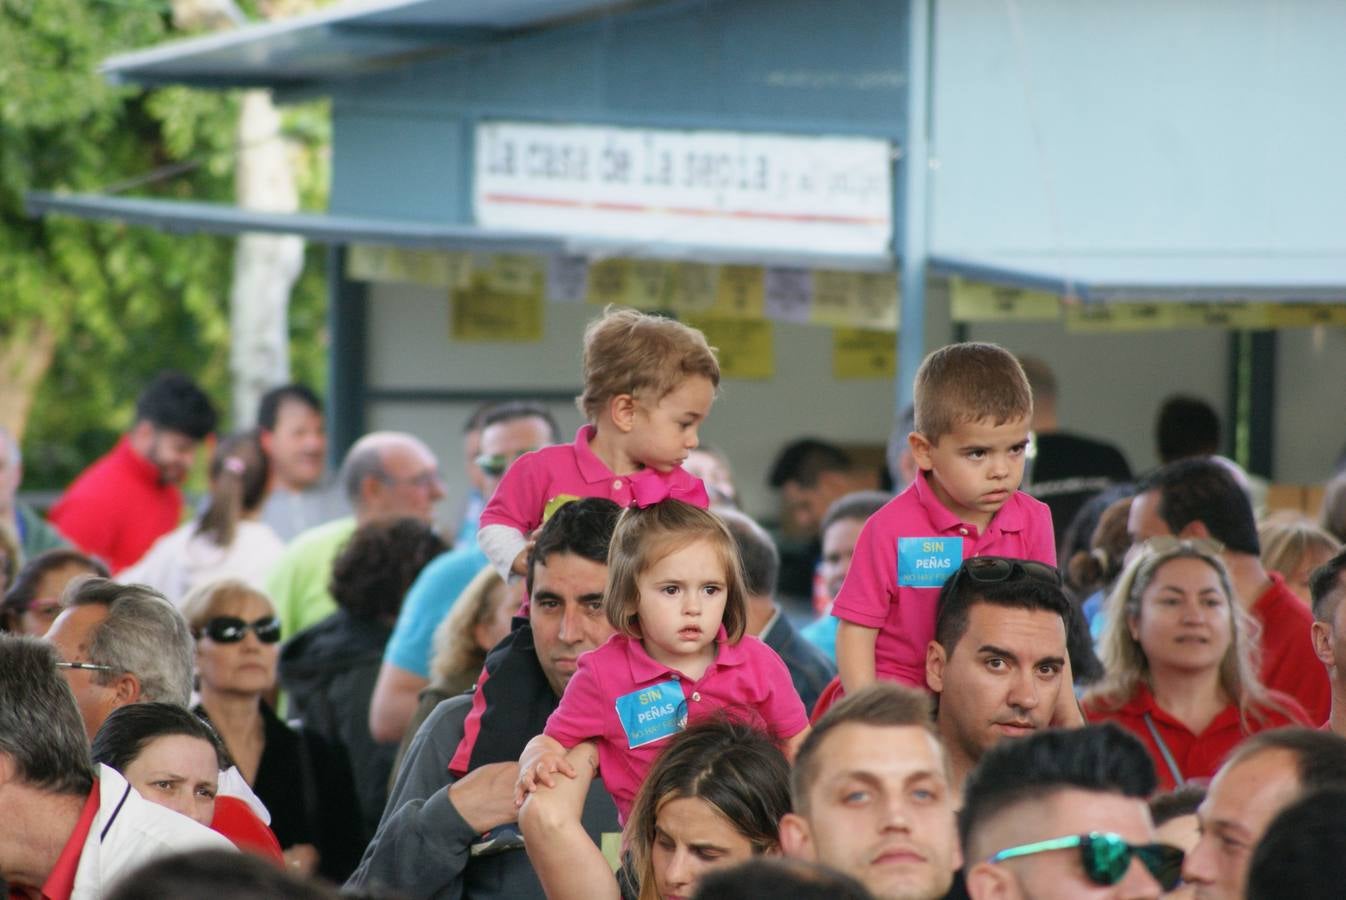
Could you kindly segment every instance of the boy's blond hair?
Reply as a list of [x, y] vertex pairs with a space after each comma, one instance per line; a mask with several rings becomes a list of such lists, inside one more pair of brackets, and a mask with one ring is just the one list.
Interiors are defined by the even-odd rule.
[[705, 376], [718, 389], [720, 372], [715, 353], [699, 330], [668, 318], [628, 309], [616, 309], [608, 307], [603, 316], [589, 323], [584, 336], [583, 363], [584, 391], [577, 399], [578, 408], [592, 422], [596, 422], [611, 398], [628, 393], [645, 403], [656, 404], [692, 376]]
[[741, 563], [736, 543], [722, 520], [712, 512], [670, 498], [643, 508], [633, 507], [623, 511], [614, 530], [608, 557], [608, 579], [604, 597], [604, 612], [610, 624], [619, 632], [631, 638], [642, 639], [637, 613], [640, 600], [638, 580], [642, 574], [668, 555], [698, 540], [709, 540], [718, 552], [725, 571], [725, 605], [722, 619], [730, 643], [737, 643], [745, 632], [747, 621], [747, 602]]
[[1022, 366], [1013, 354], [996, 344], [976, 342], [949, 344], [932, 352], [922, 362], [914, 382], [914, 429], [933, 444], [960, 424], [990, 419], [997, 425], [1032, 416], [1033, 395]]

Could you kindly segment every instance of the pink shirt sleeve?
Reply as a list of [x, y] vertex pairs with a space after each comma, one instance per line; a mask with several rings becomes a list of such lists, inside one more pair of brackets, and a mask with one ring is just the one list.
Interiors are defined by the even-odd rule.
[[516, 529], [526, 537], [541, 524], [546, 499], [545, 495], [548, 482], [545, 458], [540, 450], [523, 456], [513, 463], [505, 473], [493, 495], [486, 505], [480, 517], [480, 526], [503, 525]]
[[788, 668], [776, 652], [759, 640], [744, 638], [743, 643], [749, 651], [749, 663], [767, 689], [765, 698], [759, 707], [759, 711], [772, 733], [783, 739], [793, 738], [808, 726], [808, 718], [801, 699], [794, 688]]
[[881, 512], [867, 519], [857, 540], [851, 565], [833, 606], [833, 615], [845, 621], [870, 628], [882, 628], [888, 620], [889, 611], [896, 589], [896, 542], [892, 534], [886, 534]]
[[559, 704], [549, 717], [543, 732], [569, 749], [587, 740], [606, 739], [609, 721], [615, 715], [600, 686], [598, 673], [591, 661], [595, 651], [580, 657], [577, 670], [568, 683]]

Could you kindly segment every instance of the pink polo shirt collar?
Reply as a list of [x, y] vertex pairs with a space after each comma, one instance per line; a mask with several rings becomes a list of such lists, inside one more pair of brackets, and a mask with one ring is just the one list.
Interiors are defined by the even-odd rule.
[[580, 474], [586, 483], [595, 484], [609, 482], [617, 476], [597, 457], [590, 447], [590, 443], [597, 431], [593, 424], [586, 424], [578, 428], [573, 446], [576, 464]]
[[[915, 490], [917, 498], [934, 528], [941, 533], [956, 533], [963, 529], [970, 529], [975, 533], [976, 527], [962, 521], [940, 501], [927, 480], [933, 473], [921, 471], [915, 481]], [[1016, 492], [1011, 493], [1010, 497], [995, 514], [986, 530], [987, 533], [997, 530], [1003, 533], [1020, 532], [1024, 527], [1024, 517], [1019, 504], [1013, 502]]]
[[[641, 641], [634, 638], [626, 638], [629, 642], [626, 655], [633, 684], [642, 684], [671, 675], [681, 679], [686, 677], [652, 658], [645, 649]], [[703, 677], [708, 677], [715, 669], [736, 666], [742, 664], [745, 657], [740, 645], [729, 643], [725, 627], [721, 624], [716, 635], [716, 656]]]

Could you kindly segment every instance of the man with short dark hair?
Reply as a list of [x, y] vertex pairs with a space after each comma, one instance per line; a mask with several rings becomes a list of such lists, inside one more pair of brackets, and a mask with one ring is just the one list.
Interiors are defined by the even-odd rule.
[[389, 431], [366, 434], [348, 450], [339, 478], [355, 515], [313, 527], [292, 541], [267, 576], [266, 587], [282, 625], [282, 634], [288, 638], [337, 611], [329, 589], [333, 561], [340, 549], [360, 525], [406, 517], [432, 523], [435, 504], [445, 495], [435, 455], [424, 442], [410, 433]]
[[137, 398], [135, 423], [113, 450], [99, 459], [77, 477], [50, 511], [50, 522], [84, 552], [101, 557], [114, 574], [140, 559], [156, 539], [178, 526], [183, 503], [179, 487], [190, 471], [199, 443], [214, 431], [217, 417], [209, 399], [191, 379], [179, 372], [163, 372]]
[[875, 683], [841, 700], [821, 717], [799, 749], [791, 775], [792, 811], [780, 821], [781, 849], [789, 856], [819, 862], [847, 873], [862, 882], [878, 900], [936, 900], [948, 892], [960, 860], [955, 827], [955, 795], [949, 780], [948, 759], [930, 724], [929, 695], [892, 683]]
[[[603, 644], [613, 633], [601, 606], [607, 578], [607, 549], [621, 508], [607, 498], [585, 498], [562, 506], [541, 529], [529, 557], [527, 618], [490, 653], [474, 692], [442, 701], [423, 723], [410, 744], [375, 837], [348, 886], [404, 892], [413, 897], [542, 898], [542, 891], [513, 824], [517, 815], [513, 799], [519, 756], [528, 740], [541, 732], [577, 666], [578, 656]], [[616, 810], [601, 781], [594, 780], [585, 803], [582, 822], [601, 847], [603, 834], [617, 832]]]
[[1146, 801], [1157, 785], [1153, 766], [1145, 749], [1135, 737], [1111, 723], [1067, 731], [1053, 730], [991, 748], [967, 782], [960, 822], [968, 894], [975, 900], [994, 898], [1044, 900], [1087, 897], [1156, 898], [1177, 884], [1182, 851], [1155, 843], [1155, 833]]
[[826, 442], [810, 438], [790, 442], [777, 454], [768, 477], [768, 485], [780, 491], [787, 532], [800, 538], [816, 538], [821, 521], [829, 505], [837, 498], [855, 488], [852, 462], [844, 450]]
[[324, 484], [327, 442], [322, 403], [312, 390], [302, 384], [286, 384], [268, 390], [260, 399], [257, 417], [258, 437], [271, 469], [270, 490], [261, 512], [261, 519], [287, 542], [303, 531], [348, 514], [349, 505], [334, 485]]
[[0, 811], [0, 882], [8, 882], [11, 896], [38, 896], [52, 900], [101, 897], [119, 879], [144, 862], [178, 852], [202, 848], [234, 849], [230, 841], [187, 817], [145, 800], [112, 768], [92, 765], [85, 733], [68, 686], [57, 673], [58, 660], [51, 646], [35, 639], [0, 635]]
[[1314, 617], [1301, 600], [1287, 587], [1281, 574], [1267, 571], [1262, 564], [1255, 517], [1249, 497], [1226, 465], [1212, 458], [1185, 459], [1163, 466], [1143, 481], [1131, 505], [1127, 529], [1135, 543], [1162, 536], [1213, 539], [1223, 545], [1222, 557], [1242, 608], [1260, 625], [1261, 682], [1268, 687], [1290, 695], [1308, 712], [1311, 721], [1325, 722], [1330, 712], [1331, 690], [1327, 675], [1315, 657], [1311, 630]]
[[835, 666], [816, 648], [801, 637], [774, 599], [779, 568], [779, 554], [770, 537], [760, 525], [744, 514], [735, 510], [721, 509], [718, 513], [734, 539], [742, 563], [748, 608], [747, 633], [758, 637], [780, 656], [790, 673], [793, 684], [807, 711], [812, 709], [820, 693], [836, 674]]
[[[401, 741], [416, 711], [419, 692], [430, 683], [430, 666], [434, 631], [471, 580], [490, 562], [476, 540], [467, 540], [430, 562], [411, 586], [386, 647], [370, 707], [369, 724], [371, 735], [378, 741]], [[522, 455], [559, 440], [559, 428], [543, 405], [526, 401], [508, 401], [482, 411], [477, 464], [483, 475], [482, 484], [488, 501], [508, 468]]]
[[1314, 618], [1311, 634], [1316, 655], [1327, 671], [1331, 687], [1331, 705], [1330, 714], [1323, 728], [1346, 738], [1346, 605], [1341, 602], [1346, 589], [1342, 576], [1346, 569], [1346, 551], [1342, 551], [1313, 572], [1310, 581], [1311, 610]]
[[1196, 896], [1205, 900], [1242, 900], [1253, 850], [1276, 814], [1299, 798], [1322, 788], [1346, 788], [1346, 739], [1329, 732], [1297, 728], [1284, 728], [1261, 732], [1237, 747], [1215, 776], [1198, 811], [1201, 835], [1195, 847], [1188, 853], [1182, 869], [1183, 880], [1196, 887]]
[[1048, 726], [1063, 707], [1074, 707], [1072, 687], [1066, 674], [1068, 655], [1066, 639], [1070, 605], [1054, 568], [1037, 562], [996, 557], [974, 557], [966, 560], [941, 589], [934, 638], [927, 647], [926, 678], [928, 688], [939, 696], [937, 728], [950, 759], [953, 785], [960, 791], [969, 772], [992, 746], [1005, 737], [1022, 738]]
[[90, 578], [78, 584], [65, 609], [52, 624], [44, 639], [54, 647], [91, 741], [112, 709], [138, 702], [166, 702], [187, 708], [192, 688], [194, 643], [183, 615], [160, 594], [142, 585], [124, 585], [108, 579]]

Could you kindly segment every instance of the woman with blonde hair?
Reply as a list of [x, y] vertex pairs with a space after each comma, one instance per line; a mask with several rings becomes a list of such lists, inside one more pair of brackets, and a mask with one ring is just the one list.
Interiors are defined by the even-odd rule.
[[1108, 619], [1100, 649], [1106, 675], [1085, 697], [1085, 713], [1091, 722], [1112, 720], [1131, 731], [1145, 744], [1155, 763], [1161, 789], [1169, 790], [1190, 780], [1211, 777], [1230, 750], [1247, 736], [1266, 729], [1292, 724], [1308, 724], [1305, 712], [1293, 698], [1265, 688], [1258, 682], [1253, 656], [1255, 635], [1233, 592], [1230, 580], [1214, 541], [1157, 537], [1135, 548], [1109, 599]]
[[1259, 526], [1258, 531], [1262, 564], [1267, 570], [1281, 574], [1285, 580], [1286, 587], [1307, 604], [1311, 603], [1309, 581], [1313, 571], [1336, 555], [1342, 545], [1334, 536], [1301, 515], [1291, 512], [1270, 514]]

